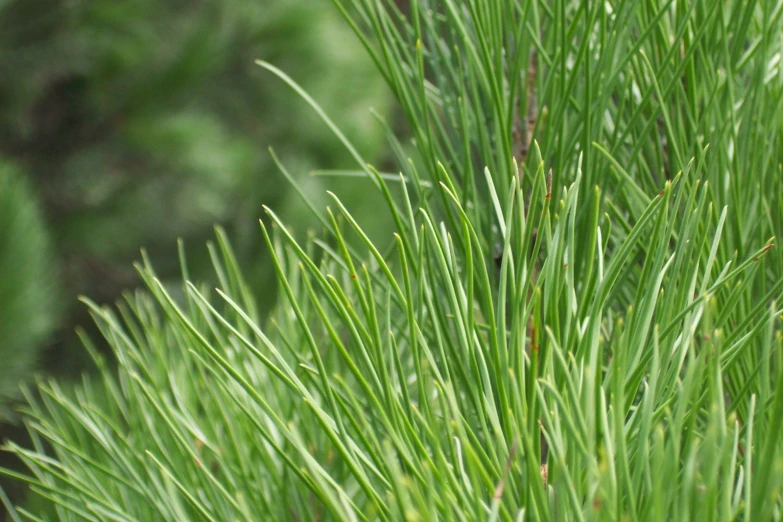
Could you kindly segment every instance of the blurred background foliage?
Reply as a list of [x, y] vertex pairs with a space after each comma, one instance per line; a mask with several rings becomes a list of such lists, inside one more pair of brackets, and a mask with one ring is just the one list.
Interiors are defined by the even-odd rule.
[[0, 422], [9, 421], [12, 417], [9, 406], [12, 400], [19, 397], [19, 377], [30, 373], [35, 361], [36, 347], [43, 347], [56, 324], [62, 307], [52, 254], [52, 248], [48, 230], [28, 183], [19, 170], [0, 157], [0, 369]]
[[[272, 206], [300, 233], [315, 224], [272, 161], [267, 147], [271, 145], [288, 169], [300, 179], [313, 169], [350, 168], [354, 162], [313, 111], [282, 82], [253, 64], [259, 57], [285, 70], [315, 98], [368, 159], [380, 164], [384, 138], [369, 108], [386, 114], [392, 98], [360, 45], [329, 1], [303, 0], [0, 0], [0, 358], [0, 408], [9, 413], [8, 399], [35, 370], [74, 377], [84, 370], [88, 359], [74, 332], [76, 325], [89, 326], [88, 314], [75, 297], [85, 294], [98, 302], [111, 302], [138, 283], [132, 264], [144, 246], [163, 279], [179, 277], [176, 239], [183, 238], [188, 248], [188, 263], [194, 278], [209, 277], [205, 243], [218, 223], [226, 229], [252, 282], [262, 287], [271, 267], [262, 254], [258, 224], [264, 204]], [[356, 213], [369, 212], [378, 202], [362, 180], [329, 178], [328, 184]], [[315, 202], [326, 202], [322, 178], [307, 178], [302, 185]], [[16, 429], [7, 424], [0, 428], [0, 440]], [[270, 306], [275, 296], [269, 295], [262, 307]]]

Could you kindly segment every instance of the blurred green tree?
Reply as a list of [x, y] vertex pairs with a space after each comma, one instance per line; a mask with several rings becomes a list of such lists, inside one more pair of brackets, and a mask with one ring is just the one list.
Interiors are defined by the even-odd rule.
[[[136, 285], [136, 275], [129, 263], [144, 245], [165, 277], [176, 270], [175, 238], [198, 245], [211, 236], [213, 223], [225, 226], [245, 260], [253, 258], [262, 203], [286, 206], [289, 222], [296, 222], [301, 206], [287, 196], [288, 187], [272, 163], [266, 147], [271, 144], [293, 173], [350, 164], [346, 153], [309, 107], [293, 98], [288, 87], [253, 64], [258, 57], [280, 65], [310, 91], [368, 157], [377, 157], [383, 138], [367, 107], [373, 106], [383, 113], [390, 99], [368, 58], [329, 3], [304, 0], [230, 0], [185, 2], [181, 0], [7, 0], [0, 3], [0, 131], [0, 153], [16, 162], [40, 199], [55, 246], [57, 266], [70, 304], [65, 326], [90, 323], [74, 296], [82, 293], [100, 302], [113, 301], [122, 290]], [[50, 364], [78, 371], [83, 363], [61, 346], [74, 343], [57, 338]], [[371, 208], [373, 201], [342, 194], [360, 208]], [[260, 279], [265, 273], [265, 263], [253, 261], [250, 272]], [[361, 184], [343, 182], [347, 191], [363, 192]], [[321, 184], [315, 179], [305, 186], [317, 194]], [[194, 270], [200, 270], [198, 256], [190, 255]]]

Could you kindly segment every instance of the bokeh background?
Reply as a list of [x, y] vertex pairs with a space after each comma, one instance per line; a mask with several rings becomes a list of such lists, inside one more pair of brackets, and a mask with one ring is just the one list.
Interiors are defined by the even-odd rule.
[[[24, 439], [21, 386], [34, 384], [33, 375], [72, 381], [90, 370], [90, 361], [75, 332], [78, 326], [90, 332], [90, 318], [77, 298], [80, 294], [109, 305], [140, 283], [132, 265], [144, 247], [162, 279], [178, 280], [177, 238], [185, 241], [191, 275], [201, 280], [212, 278], [206, 245], [217, 223], [226, 229], [262, 307], [270, 307], [275, 296], [270, 263], [264, 251], [258, 222], [265, 204], [282, 214], [296, 233], [304, 233], [316, 223], [275, 166], [267, 148], [271, 146], [316, 204], [326, 205], [325, 184], [357, 214], [370, 214], [379, 201], [367, 181], [309, 176], [314, 169], [355, 169], [354, 161], [318, 117], [286, 84], [253, 63], [257, 57], [278, 66], [303, 86], [334, 119], [365, 157], [381, 167], [386, 163], [384, 134], [369, 109], [392, 120], [390, 95], [356, 39], [329, 0], [0, 0], [0, 438]], [[2, 481], [3, 487], [17, 502], [26, 492], [18, 485]], [[382, 233], [389, 224], [374, 218], [371, 233]], [[6, 454], [0, 453], [0, 466], [16, 466]]]

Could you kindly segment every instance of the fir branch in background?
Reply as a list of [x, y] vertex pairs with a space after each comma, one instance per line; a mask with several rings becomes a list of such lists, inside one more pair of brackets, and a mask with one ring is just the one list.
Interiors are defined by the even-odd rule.
[[[412, 1], [407, 19], [390, 3], [334, 0], [358, 33], [403, 108], [413, 139], [409, 146], [388, 133], [403, 172], [397, 181], [369, 166], [317, 103], [280, 69], [261, 63], [296, 90], [341, 138], [387, 204], [397, 232], [386, 241], [372, 240], [362, 226], [371, 220], [353, 214], [336, 195], [324, 213], [312, 204], [329, 237], [300, 239], [271, 208], [261, 227], [281, 293], [271, 316], [262, 318], [224, 233], [210, 249], [219, 283], [218, 291], [185, 280], [179, 293], [160, 282], [147, 259], [139, 268], [149, 291], [130, 294], [118, 310], [89, 305], [120, 366], [116, 377], [100, 355], [94, 355], [104, 372], [71, 394], [55, 382], [41, 383], [42, 399], [31, 401], [29, 427], [39, 443], [33, 451], [11, 442], [5, 447], [25, 460], [31, 474], [4, 472], [31, 485], [58, 519], [213, 520], [780, 520], [783, 503], [783, 354], [781, 257], [771, 238], [783, 228], [783, 215], [775, 205], [781, 186], [781, 2], [599, 2]], [[35, 519], [40, 507], [15, 508], [13, 517]], [[527, 113], [529, 135], [519, 132]]]
[[0, 275], [0, 283], [0, 420], [7, 421], [12, 418], [11, 399], [20, 399], [20, 386], [32, 377], [32, 372], [47, 339], [57, 325], [62, 307], [61, 296], [58, 288], [50, 238], [34, 194], [19, 170], [10, 163], [0, 158]]

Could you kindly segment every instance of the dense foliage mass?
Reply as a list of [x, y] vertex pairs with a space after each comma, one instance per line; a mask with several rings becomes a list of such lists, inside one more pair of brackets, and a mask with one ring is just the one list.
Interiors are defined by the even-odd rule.
[[[382, 241], [368, 238], [364, 223], [335, 196], [328, 208], [311, 204], [326, 233], [302, 238], [270, 209], [260, 228], [277, 273], [280, 298], [270, 317], [262, 317], [223, 232], [210, 250], [220, 287], [192, 283], [183, 254], [181, 286], [162, 283], [147, 259], [139, 268], [148, 290], [131, 294], [117, 310], [89, 305], [120, 366], [116, 372], [98, 355], [103, 375], [69, 394], [56, 383], [42, 384], [43, 397], [30, 407], [34, 449], [8, 444], [30, 467], [29, 482], [61, 520], [779, 520], [783, 514], [783, 342], [781, 308], [783, 258], [772, 238], [783, 229], [781, 158], [783, 133], [782, 2], [634, 1], [599, 2], [474, 0], [412, 1], [410, 16], [371, 0], [335, 0], [397, 98], [413, 135], [409, 145], [387, 133], [401, 173], [381, 172], [367, 163], [316, 102], [280, 69], [264, 61], [259, 64], [298, 92], [355, 157], [359, 171], [385, 199], [396, 233]], [[17, 508], [13, 517], [35, 519], [38, 508]]]

